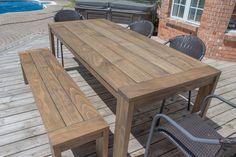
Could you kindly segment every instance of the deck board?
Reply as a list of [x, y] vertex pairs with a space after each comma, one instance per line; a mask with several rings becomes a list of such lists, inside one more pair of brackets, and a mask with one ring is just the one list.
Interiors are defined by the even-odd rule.
[[[25, 47], [14, 49], [0, 56], [0, 62], [0, 147], [0, 156], [33, 156], [37, 157], [46, 156], [52, 156], [48, 144], [48, 139], [40, 116], [31, 92], [30, 88], [24, 84], [23, 78], [19, 62], [19, 58], [17, 52]], [[115, 98], [82, 66], [78, 63], [67, 50], [65, 54], [65, 66], [69, 74], [104, 118], [110, 126], [110, 138], [109, 151], [111, 155], [112, 149], [115, 118], [116, 102]], [[135, 109], [134, 118], [132, 125], [132, 129], [130, 138], [129, 151], [131, 157], [138, 157], [143, 155], [144, 151], [144, 146], [146, 142], [152, 118], [159, 110], [161, 102], [157, 102], [150, 105]], [[236, 136], [236, 110], [214, 99], [209, 108], [206, 121], [216, 129], [222, 136]], [[204, 59], [205, 62], [223, 71], [216, 89], [216, 94], [222, 95], [227, 99], [236, 102], [236, 63], [221, 61], [217, 61], [210, 59]], [[151, 150], [151, 156], [171, 157], [183, 155], [178, 151], [174, 145], [164, 138], [155, 136], [152, 143]], [[173, 118], [178, 119], [191, 112], [186, 111], [187, 105], [187, 101], [181, 97], [177, 96], [173, 99], [168, 99], [164, 112]], [[94, 156], [94, 145], [88, 149], [78, 148], [73, 150], [75, 156], [85, 155], [90, 157]], [[62, 154], [66, 157], [73, 157], [71, 150]], [[36, 39], [45, 42], [45, 48], [47, 45], [47, 37], [40, 39]], [[193, 102], [197, 93], [194, 90], [192, 97]], [[33, 41], [31, 45], [37, 45], [37, 41]]]

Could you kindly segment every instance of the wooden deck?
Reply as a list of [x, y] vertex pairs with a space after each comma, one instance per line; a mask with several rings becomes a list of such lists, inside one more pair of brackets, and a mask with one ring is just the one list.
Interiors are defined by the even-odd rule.
[[[9, 156], [24, 157], [33, 156], [38, 157], [47, 156], [51, 156], [51, 152], [48, 143], [48, 139], [43, 124], [32, 95], [30, 88], [24, 84], [17, 52], [26, 49], [33, 47], [47, 47], [48, 39], [45, 37], [28, 44], [0, 55], [0, 141], [0, 156]], [[116, 101], [112, 95], [82, 66], [75, 60], [71, 54], [67, 52], [65, 55], [65, 66], [68, 72], [73, 78], [92, 103], [108, 123], [110, 126], [110, 139], [109, 150], [111, 155], [112, 150], [114, 127], [115, 117]], [[158, 102], [148, 107], [137, 108], [132, 126], [132, 135], [130, 136], [129, 153], [131, 157], [136, 157], [143, 156], [144, 150], [152, 117], [159, 111], [160, 103]], [[236, 136], [236, 109], [221, 103], [219, 101], [213, 100], [207, 115], [206, 121], [216, 129], [222, 136]], [[205, 59], [204, 62], [217, 68], [223, 71], [216, 90], [216, 93], [236, 103], [236, 63]], [[177, 156], [183, 156], [171, 142], [159, 136], [154, 136], [151, 148], [151, 156], [160, 156], [164, 157]], [[176, 119], [190, 113], [186, 111], [187, 103], [186, 99], [180, 96], [176, 96], [174, 100], [168, 99], [164, 112], [173, 118]], [[92, 143], [82, 148], [77, 148], [72, 151], [68, 151], [63, 154], [66, 157], [76, 156], [80, 157], [85, 156], [94, 156], [95, 145]], [[193, 92], [193, 102], [197, 92]]]

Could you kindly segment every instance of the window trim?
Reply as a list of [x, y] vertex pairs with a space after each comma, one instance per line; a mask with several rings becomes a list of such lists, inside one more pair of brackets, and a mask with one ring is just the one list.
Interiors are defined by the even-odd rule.
[[[174, 16], [172, 15], [174, 4], [177, 4], [173, 2], [175, 1], [173, 0], [172, 0], [170, 16], [171, 18], [181, 20], [185, 22], [192, 23], [190, 24], [200, 25], [200, 22], [195, 21], [191, 20], [188, 20], [188, 16], [189, 14], [190, 8], [194, 8], [196, 9], [196, 13], [195, 13], [194, 17], [196, 17], [197, 11], [198, 10], [202, 10], [203, 12], [204, 8], [204, 5], [203, 8], [198, 8], [198, 4], [197, 3], [197, 7], [193, 7], [189, 6], [191, 5], [191, 0], [186, 0], [186, 4], [184, 5], [180, 3], [180, 4], [177, 5], [185, 6], [185, 10], [184, 13], [183, 18], [177, 17], [179, 16]], [[199, 1], [198, 2], [199, 4]]]

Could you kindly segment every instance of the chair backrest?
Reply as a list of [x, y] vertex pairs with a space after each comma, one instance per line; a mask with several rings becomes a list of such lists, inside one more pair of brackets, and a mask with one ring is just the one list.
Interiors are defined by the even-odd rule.
[[199, 38], [197, 36], [191, 35], [180, 35], [182, 36], [177, 36], [169, 40], [170, 45], [169, 46], [196, 59], [200, 60], [204, 57], [206, 49], [204, 42]]
[[148, 37], [151, 37], [153, 33], [154, 29], [154, 26], [152, 22], [145, 20], [141, 20], [143, 21], [137, 21], [133, 23], [132, 22], [129, 26], [130, 30], [132, 30]]
[[71, 21], [78, 20], [82, 20], [83, 18], [79, 13], [73, 10], [61, 10], [57, 12], [54, 17], [54, 21], [56, 22]]

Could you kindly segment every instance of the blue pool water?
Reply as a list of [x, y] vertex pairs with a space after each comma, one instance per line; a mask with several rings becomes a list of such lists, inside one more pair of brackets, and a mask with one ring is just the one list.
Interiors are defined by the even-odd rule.
[[27, 11], [40, 10], [44, 8], [45, 8], [45, 4], [47, 4], [50, 2], [42, 2], [35, 0], [0, 0], [0, 14], [11, 12], [20, 12]]

